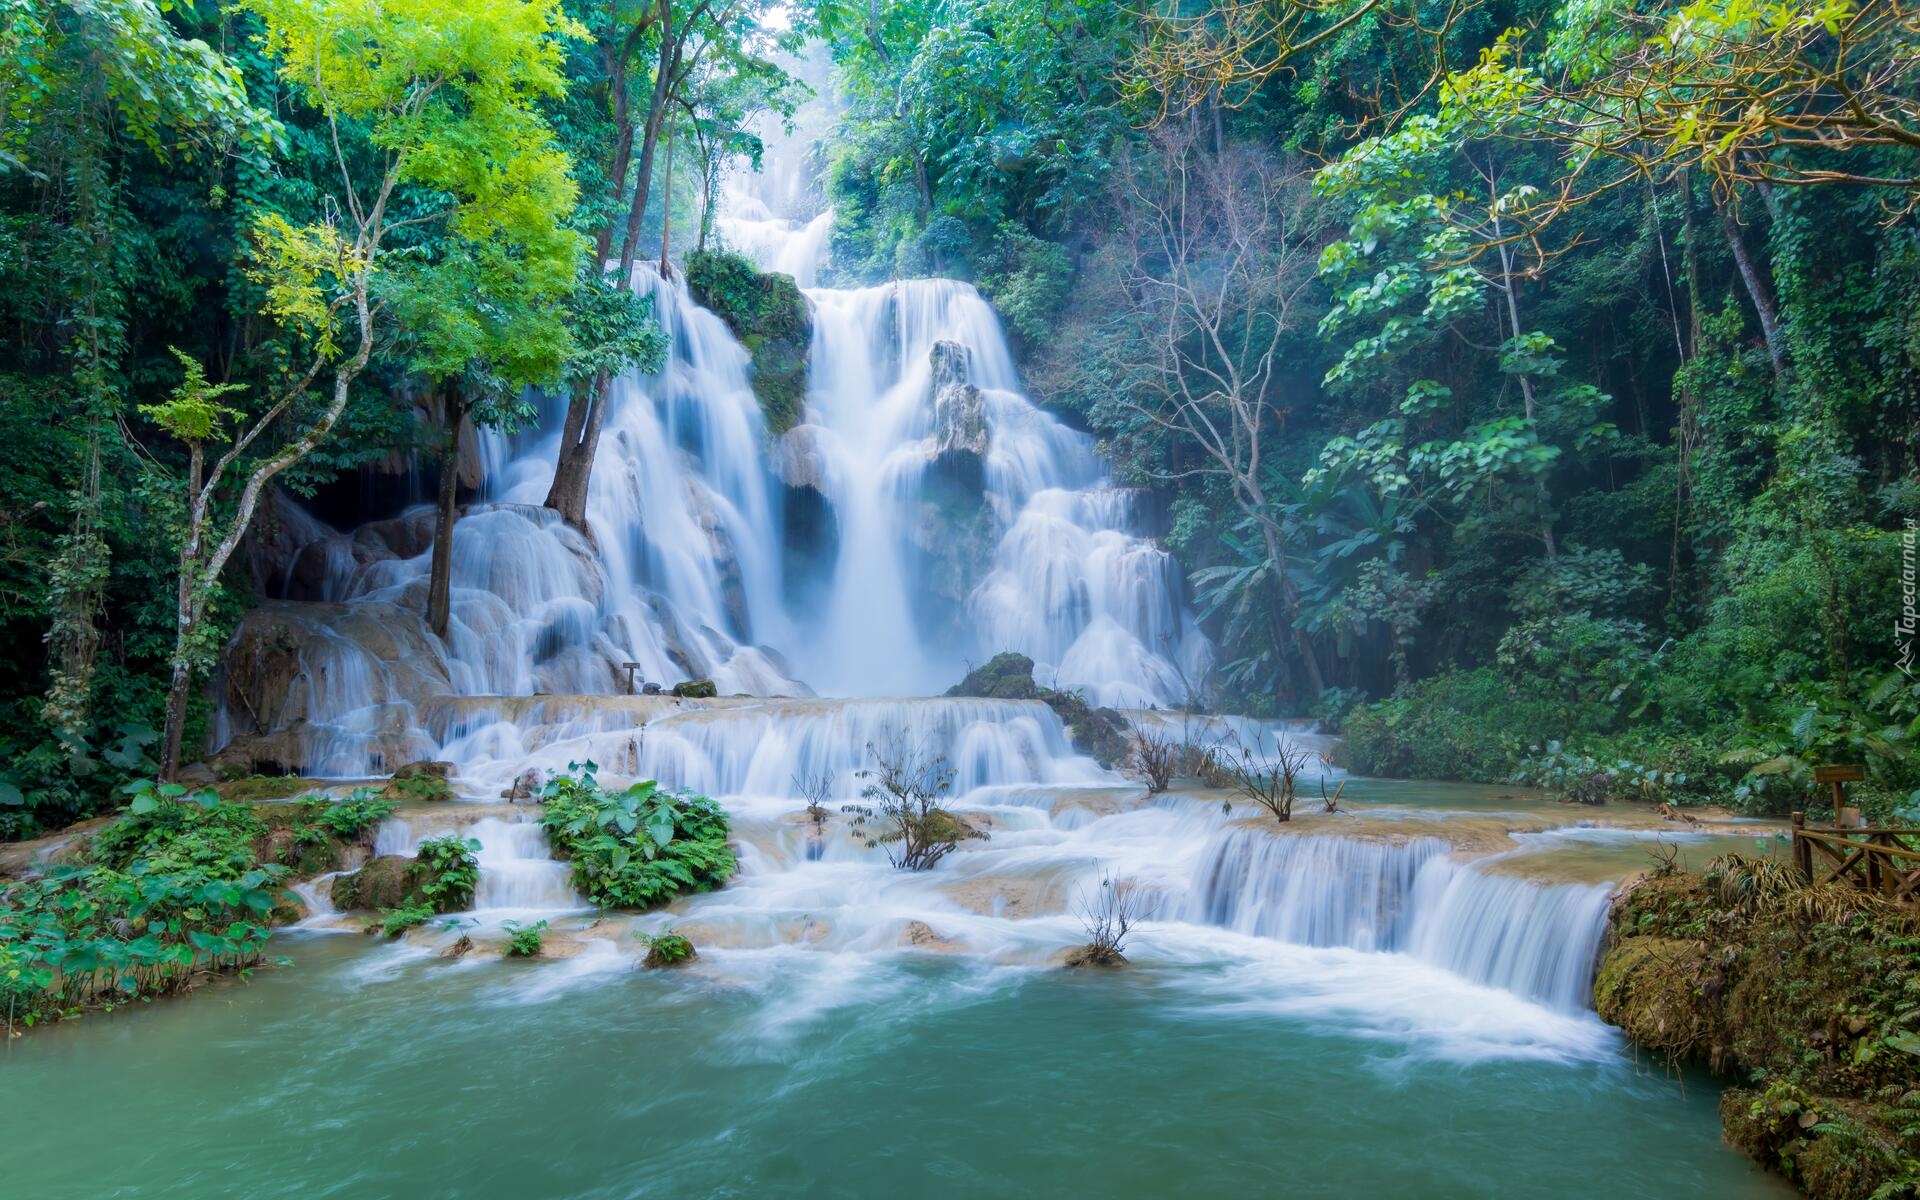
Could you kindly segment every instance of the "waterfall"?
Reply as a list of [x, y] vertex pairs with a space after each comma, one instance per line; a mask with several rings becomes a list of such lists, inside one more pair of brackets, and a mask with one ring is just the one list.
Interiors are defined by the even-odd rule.
[[[656, 375], [627, 374], [612, 382], [586, 510], [590, 537], [542, 506], [558, 453], [566, 398], [544, 397], [536, 429], [478, 437], [485, 484], [454, 530], [450, 627], [444, 640], [424, 629], [433, 517], [425, 506], [344, 533], [299, 513], [291, 530], [306, 541], [282, 573], [288, 598], [253, 613], [227, 656], [245, 703], [226, 695], [215, 716], [215, 748], [244, 735], [267, 738], [257, 759], [328, 777], [370, 774], [437, 750], [421, 711], [444, 696], [610, 695], [624, 690], [629, 673], [655, 683], [710, 677], [725, 696], [936, 695], [974, 664], [1006, 649], [1028, 653], [1042, 682], [1111, 706], [1152, 707], [1184, 700], [1213, 653], [1185, 606], [1180, 566], [1141, 532], [1136, 494], [1112, 485], [1090, 439], [1028, 401], [996, 315], [972, 285], [945, 279], [905, 280], [874, 288], [806, 288], [814, 329], [804, 424], [772, 439], [751, 388], [751, 357], [719, 317], [694, 303], [681, 279], [641, 265], [634, 277], [669, 338], [667, 361]], [[800, 227], [757, 211], [731, 216], [721, 230], [766, 262], [808, 280], [823, 248], [828, 214]], [[835, 537], [797, 545], [786, 533], [790, 505], [823, 513]], [[291, 630], [298, 669], [275, 665]]]
[[1301, 945], [1406, 953], [1467, 978], [1573, 1012], [1588, 1007], [1592, 973], [1602, 947], [1610, 885], [1543, 884], [1490, 869], [1488, 862], [1455, 863], [1450, 843], [1434, 837], [1388, 842], [1336, 836], [1288, 836], [1239, 825], [1216, 834], [1195, 877], [1185, 916], [1193, 921]]
[[[1041, 685], [1077, 691], [1158, 735], [1271, 755], [1283, 744], [1328, 749], [1313, 724], [1175, 713], [1205, 676], [1213, 651], [1185, 603], [1182, 567], [1148, 535], [1153, 517], [1142, 493], [1115, 485], [1092, 440], [1029, 399], [993, 308], [972, 285], [949, 279], [902, 280], [875, 287], [820, 287], [831, 213], [790, 221], [736, 192], [716, 226], [722, 239], [801, 283], [813, 326], [804, 420], [775, 438], [752, 391], [752, 357], [719, 317], [696, 304], [678, 273], [634, 272], [669, 341], [660, 371], [619, 377], [609, 391], [583, 532], [543, 507], [559, 448], [566, 398], [540, 397], [533, 429], [476, 438], [482, 483], [453, 535], [451, 623], [444, 639], [423, 624], [434, 515], [423, 507], [340, 531], [292, 508], [280, 597], [250, 613], [225, 656], [214, 734], [240, 763], [342, 777], [384, 772], [411, 758], [448, 759], [463, 801], [494, 801], [523, 775], [592, 761], [608, 781], [642, 777], [715, 796], [730, 812], [743, 870], [723, 892], [677, 903], [672, 917], [718, 959], [734, 950], [971, 953], [993, 962], [1039, 965], [1085, 936], [1072, 907], [1111, 874], [1135, 882], [1179, 940], [1207, 943], [1207, 925], [1227, 954], [1332, 962], [1429, 967], [1563, 1011], [1584, 1007], [1608, 889], [1541, 885], [1457, 859], [1443, 837], [1285, 836], [1232, 820], [1215, 801], [1151, 796], [1077, 751], [1055, 708], [1039, 701], [943, 697], [971, 666], [1007, 649], [1031, 656]], [[406, 806], [376, 832], [377, 854], [414, 854], [424, 838], [456, 832], [481, 842], [473, 920], [572, 912], [583, 905], [526, 809], [457, 803]], [[980, 832], [930, 873], [900, 873], [838, 806], [861, 799], [879, 748], [901, 739], [952, 772], [942, 803]], [[627, 693], [629, 672], [641, 683], [713, 679], [716, 698]], [[803, 780], [827, 778], [832, 819], [817, 824], [802, 808]]]

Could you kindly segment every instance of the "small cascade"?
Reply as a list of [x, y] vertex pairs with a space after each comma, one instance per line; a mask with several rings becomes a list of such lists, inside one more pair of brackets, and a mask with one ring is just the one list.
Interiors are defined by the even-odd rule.
[[[469, 824], [439, 820], [386, 819], [375, 833], [374, 855], [417, 856], [421, 842], [453, 832], [481, 843], [475, 856], [480, 870], [472, 906], [475, 911], [557, 912], [584, 909], [585, 903], [571, 887], [568, 864], [553, 857], [544, 831], [531, 812], [524, 817], [484, 817]], [[447, 806], [447, 818], [461, 817], [457, 806]]]
[[490, 817], [475, 823], [469, 835], [482, 845], [476, 856], [480, 870], [473, 901], [474, 909], [482, 911], [501, 909], [536, 911], [573, 910], [586, 906], [570, 885], [568, 863], [554, 859], [543, 828], [533, 820], [505, 820]]
[[1546, 884], [1485, 869], [1481, 863], [1459, 864], [1440, 858], [1421, 873], [1415, 901], [1416, 919], [1407, 947], [1412, 954], [1471, 980], [1530, 997], [1562, 1010], [1575, 1011], [1589, 1007], [1593, 976], [1604, 938], [1612, 885]]
[[1453, 861], [1451, 844], [1435, 837], [1389, 842], [1334, 836], [1286, 836], [1238, 825], [1215, 836], [1194, 879], [1185, 914], [1188, 920], [1294, 944], [1409, 954], [1477, 983], [1503, 989], [1568, 1012], [1587, 1008], [1611, 891], [1610, 885], [1544, 884]]
[[1371, 951], [1402, 949], [1413, 927], [1416, 883], [1424, 865], [1451, 852], [1450, 844], [1430, 837], [1401, 843], [1332, 836], [1275, 836], [1261, 829], [1237, 825], [1218, 834], [1192, 890], [1188, 911], [1189, 920], [1297, 944]]

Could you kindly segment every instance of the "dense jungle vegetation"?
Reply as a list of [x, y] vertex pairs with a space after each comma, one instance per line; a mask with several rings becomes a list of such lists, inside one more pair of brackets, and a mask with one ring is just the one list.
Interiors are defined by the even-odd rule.
[[1864, 762], [1871, 809], [1914, 805], [1920, 770], [1906, 752], [1920, 705], [1900, 616], [1910, 594], [1920, 380], [1920, 16], [1907, 0], [1592, 4], [1586, 0], [1233, 0], [1142, 9], [1094, 0], [932, 0], [784, 7], [761, 0], [244, 0], [25, 0], [0, 25], [0, 390], [0, 837], [55, 827], [114, 802], [130, 777], [172, 774], [208, 731], [199, 684], [257, 587], [247, 555], [282, 488], [327, 514], [394, 500], [414, 462], [437, 484], [435, 623], [443, 629], [463, 425], [510, 428], [529, 419], [529, 387], [567, 394], [567, 444], [548, 505], [580, 524], [609, 378], [659, 359], [659, 329], [617, 280], [641, 258], [710, 250], [719, 180], [759, 161], [758, 118], [789, 116], [810, 93], [794, 59], [811, 38], [833, 61], [828, 93], [845, 111], [816, 149], [840, 282], [940, 272], [976, 281], [1003, 314], [1036, 395], [1096, 433], [1124, 480], [1152, 490], [1221, 660], [1195, 700], [1252, 713], [1318, 713], [1343, 728], [1355, 768], [1785, 809], [1812, 802], [1811, 763]]

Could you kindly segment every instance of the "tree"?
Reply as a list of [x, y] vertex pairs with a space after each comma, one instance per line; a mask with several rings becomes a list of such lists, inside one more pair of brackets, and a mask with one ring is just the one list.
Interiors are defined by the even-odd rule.
[[74, 395], [83, 461], [69, 496], [70, 520], [47, 565], [52, 620], [46, 632], [52, 677], [41, 714], [47, 726], [78, 761], [91, 724], [95, 666], [102, 642], [97, 620], [111, 567], [105, 529], [103, 466], [123, 411], [130, 279], [134, 272], [125, 181], [136, 153], [174, 166], [232, 151], [252, 156], [272, 145], [278, 126], [248, 100], [238, 67], [204, 42], [179, 35], [151, 0], [69, 0], [11, 9], [0, 33], [0, 181], [32, 198], [25, 219], [9, 228], [10, 256], [32, 266], [46, 306], [41, 311]]
[[[291, 371], [187, 496], [179, 560], [180, 581], [161, 761], [163, 778], [177, 775], [191, 682], [204, 657], [199, 644], [208, 607], [219, 591], [221, 574], [250, 524], [266, 485], [323, 444], [344, 410], [388, 314], [374, 293], [385, 275], [404, 276], [412, 267], [387, 245], [391, 234], [414, 227], [439, 226], [481, 258], [501, 262], [518, 259], [569, 275], [579, 244], [563, 223], [576, 191], [537, 104], [564, 93], [560, 40], [577, 32], [552, 0], [394, 0], [375, 6], [339, 0], [247, 0], [290, 91], [324, 117], [340, 177], [332, 222], [295, 226], [278, 214], [262, 215], [253, 228], [250, 276], [265, 293], [264, 315], [299, 332], [307, 350], [305, 365]], [[224, 490], [231, 473], [240, 483], [237, 498]], [[309, 392], [325, 376], [323, 398]]]
[[1140, 342], [1140, 363], [1121, 405], [1192, 450], [1198, 463], [1160, 477], [1211, 476], [1223, 482], [1240, 519], [1255, 537], [1260, 554], [1236, 579], [1236, 593], [1250, 589], [1266, 594], [1272, 646], [1292, 646], [1312, 695], [1325, 689], [1320, 665], [1299, 621], [1299, 596], [1290, 561], [1292, 533], [1270, 493], [1270, 445], [1287, 418], [1279, 397], [1286, 346], [1306, 328], [1318, 219], [1304, 174], [1250, 148], [1229, 146], [1220, 154], [1207, 153], [1191, 123], [1168, 122], [1151, 133], [1143, 161], [1123, 164], [1120, 173], [1124, 262], [1117, 300]]
[[[593, 232], [596, 260], [611, 273], [610, 286], [623, 290], [630, 286], [651, 197], [655, 156], [672, 110], [684, 96], [698, 67], [713, 58], [750, 57], [749, 46], [773, 42], [762, 26], [771, 0], [653, 0], [638, 6], [615, 3], [593, 13], [590, 27], [600, 59], [594, 94], [606, 123], [604, 148], [593, 148], [603, 192], [589, 204], [598, 228]], [[625, 363], [602, 362], [600, 370], [574, 384], [564, 422], [555, 473], [545, 504], [585, 533], [587, 497], [611, 381]], [[650, 51], [654, 65], [643, 81], [635, 70]]]
[[898, 869], [916, 871], [930, 869], [965, 840], [984, 840], [988, 836], [942, 806], [952, 785], [953, 771], [944, 758], [901, 730], [893, 730], [879, 744], [868, 743], [867, 750], [875, 765], [859, 773], [870, 780], [861, 793], [867, 804], [843, 806], [843, 811], [853, 816], [852, 827], [862, 833], [869, 848], [885, 847], [890, 862]]

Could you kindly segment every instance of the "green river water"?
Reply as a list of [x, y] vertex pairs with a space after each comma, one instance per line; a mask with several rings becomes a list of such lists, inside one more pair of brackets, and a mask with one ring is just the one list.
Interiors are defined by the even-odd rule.
[[549, 962], [439, 961], [418, 949], [323, 932], [279, 939], [294, 964], [130, 1012], [92, 1016], [19, 1039], [4, 1051], [0, 1195], [21, 1200], [118, 1197], [1049, 1197], [1062, 1196], [1757, 1197], [1789, 1194], [1720, 1142], [1712, 1085], [1635, 1064], [1618, 1037], [1592, 1017], [1528, 1015], [1525, 1035], [1503, 1039], [1496, 992], [1476, 1012], [1440, 1019], [1474, 1000], [1430, 971], [1381, 969], [1382, 956], [1298, 949], [1250, 962], [1203, 947], [1187, 963], [1096, 973], [1001, 968], [944, 956], [715, 951], [680, 972], [641, 971], [611, 953]]

